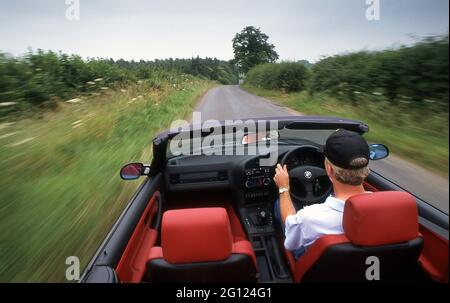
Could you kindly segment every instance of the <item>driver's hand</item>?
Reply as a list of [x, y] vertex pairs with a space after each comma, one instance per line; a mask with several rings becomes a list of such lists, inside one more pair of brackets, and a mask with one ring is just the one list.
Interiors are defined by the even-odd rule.
[[277, 164], [275, 171], [274, 181], [278, 187], [279, 188], [284, 188], [289, 189], [289, 176], [287, 168], [287, 167], [285, 164], [283, 167], [279, 164]]

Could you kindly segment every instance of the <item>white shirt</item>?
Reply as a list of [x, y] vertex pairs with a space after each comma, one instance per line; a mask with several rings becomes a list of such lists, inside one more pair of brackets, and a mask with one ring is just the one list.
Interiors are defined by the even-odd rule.
[[286, 217], [285, 228], [285, 240], [284, 244], [286, 249], [291, 251], [303, 247], [307, 247], [315, 242], [320, 236], [331, 234], [342, 234], [344, 233], [342, 225], [343, 213], [345, 202], [332, 196], [329, 196], [324, 203], [308, 206], [300, 210], [294, 215], [290, 215]]

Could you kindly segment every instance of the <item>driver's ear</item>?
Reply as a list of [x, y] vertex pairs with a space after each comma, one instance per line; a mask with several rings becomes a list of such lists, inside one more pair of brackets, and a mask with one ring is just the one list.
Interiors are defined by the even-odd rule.
[[332, 166], [327, 162], [329, 161], [325, 160], [325, 167], [327, 174], [330, 179], [332, 179], [334, 175], [334, 172]]

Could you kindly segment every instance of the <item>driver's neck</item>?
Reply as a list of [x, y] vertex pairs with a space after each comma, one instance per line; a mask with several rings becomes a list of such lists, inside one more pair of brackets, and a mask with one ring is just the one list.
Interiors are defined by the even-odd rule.
[[363, 185], [356, 186], [343, 184], [338, 182], [339, 181], [334, 181], [333, 183], [334, 197], [343, 201], [345, 201], [352, 196], [360, 194], [366, 193], [365, 189], [364, 189]]

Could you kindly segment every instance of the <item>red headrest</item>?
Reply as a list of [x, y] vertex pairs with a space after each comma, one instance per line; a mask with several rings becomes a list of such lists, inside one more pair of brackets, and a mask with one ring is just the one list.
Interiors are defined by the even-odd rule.
[[353, 196], [346, 201], [343, 216], [343, 227], [346, 236], [353, 244], [363, 246], [373, 246], [391, 244], [405, 242], [417, 238], [419, 234], [418, 227], [418, 212], [415, 199], [412, 195], [404, 192], [391, 191], [387, 191]]
[[162, 244], [163, 256], [166, 261], [173, 264], [217, 261], [228, 259], [232, 252], [232, 245], [233, 241], [230, 224], [227, 212], [224, 208], [198, 208], [194, 209], [171, 210], [164, 213], [162, 221]]

